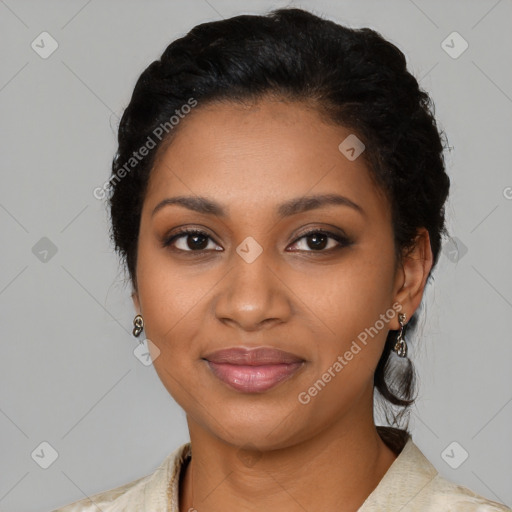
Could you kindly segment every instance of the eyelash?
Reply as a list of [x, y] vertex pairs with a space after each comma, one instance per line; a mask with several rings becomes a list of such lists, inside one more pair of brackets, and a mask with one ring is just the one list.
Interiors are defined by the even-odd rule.
[[[303, 251], [301, 252], [316, 253], [328, 253], [348, 246], [352, 244], [352, 241], [348, 238], [344, 236], [336, 234], [326, 230], [316, 228], [318, 229], [313, 229], [302, 234], [291, 244], [293, 245], [303, 238], [305, 238], [313, 234], [321, 234], [335, 240], [340, 245], [337, 247], [328, 249]], [[203, 236], [212, 240], [212, 238], [204, 231], [192, 228], [182, 228], [171, 236], [164, 239], [162, 243], [162, 247], [167, 248], [176, 240], [187, 235], [198, 235]], [[187, 251], [179, 249], [174, 250], [186, 253], [196, 253], [200, 254], [206, 252], [211, 252], [211, 250], [201, 249], [203, 250], [189, 250]]]

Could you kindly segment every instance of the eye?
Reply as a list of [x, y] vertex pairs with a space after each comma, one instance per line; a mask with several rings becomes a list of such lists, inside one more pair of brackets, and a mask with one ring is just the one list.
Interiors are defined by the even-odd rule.
[[[307, 252], [327, 252], [350, 245], [351, 241], [347, 237], [324, 230], [320, 229], [313, 229], [301, 235], [292, 245], [298, 245], [302, 239], [306, 240], [306, 244], [311, 250], [300, 248], [297, 250]], [[173, 245], [177, 250], [185, 252], [200, 252], [212, 249], [209, 245], [208, 239], [215, 245], [208, 233], [197, 229], [188, 229], [184, 228], [175, 233], [171, 236], [166, 238], [162, 243], [163, 248]], [[223, 250], [214, 248], [212, 250], [221, 251]], [[180, 242], [181, 247], [176, 242]], [[329, 247], [329, 240], [331, 243]]]
[[[167, 247], [174, 244], [176, 248], [178, 250], [186, 252], [198, 252], [212, 249], [208, 249], [208, 238], [212, 241], [210, 236], [206, 232], [196, 229], [182, 229], [177, 232], [163, 241], [163, 247]], [[181, 247], [173, 243], [178, 240], [181, 244]], [[216, 250], [223, 250], [221, 249], [213, 249]]]
[[[347, 237], [324, 230], [320, 229], [314, 229], [302, 234], [302, 236], [295, 241], [293, 245], [295, 245], [304, 239], [306, 240], [305, 245], [313, 250], [303, 249], [298, 249], [307, 252], [326, 252], [350, 245], [351, 241]], [[331, 246], [329, 247], [329, 240], [331, 241]]]

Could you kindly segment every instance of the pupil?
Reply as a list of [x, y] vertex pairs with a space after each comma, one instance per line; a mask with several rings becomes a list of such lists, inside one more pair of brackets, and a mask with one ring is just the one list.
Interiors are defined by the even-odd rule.
[[[200, 250], [204, 249], [207, 245], [207, 239], [205, 236], [197, 234], [192, 234], [194, 235], [189, 235], [189, 236], [188, 240], [193, 239], [194, 241], [192, 244], [188, 243], [188, 247], [191, 249], [196, 249]], [[204, 243], [197, 243], [197, 239], [203, 239], [202, 242]]]
[[[326, 244], [327, 236], [323, 234], [319, 233], [316, 234], [308, 235], [308, 239], [313, 240], [317, 240], [313, 242], [313, 246], [310, 245], [310, 249], [311, 248], [321, 249], [324, 248]], [[322, 241], [318, 242], [319, 238]]]

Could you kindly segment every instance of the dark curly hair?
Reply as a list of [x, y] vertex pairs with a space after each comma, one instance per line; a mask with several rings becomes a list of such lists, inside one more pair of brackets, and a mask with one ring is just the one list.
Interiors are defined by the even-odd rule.
[[[312, 104], [325, 120], [348, 128], [364, 142], [366, 149], [363, 154], [371, 175], [389, 200], [392, 216], [397, 262], [401, 261], [405, 249], [412, 247], [419, 227], [428, 229], [434, 260], [432, 270], [438, 261], [442, 235], [447, 234], [444, 216], [444, 204], [448, 194], [450, 182], [445, 170], [442, 136], [436, 125], [433, 102], [407, 69], [405, 56], [397, 47], [370, 28], [351, 29], [298, 8], [285, 8], [272, 11], [266, 15], [241, 15], [224, 20], [200, 24], [166, 48], [160, 59], [151, 63], [138, 79], [130, 101], [121, 118], [118, 134], [118, 149], [112, 163], [112, 174], [108, 183], [110, 212], [112, 224], [111, 238], [136, 290], [137, 245], [141, 211], [151, 169], [179, 126], [172, 118], [177, 120], [192, 109], [189, 105], [220, 101], [238, 102], [255, 101], [270, 96]], [[374, 376], [374, 386], [388, 403], [398, 407], [402, 412], [393, 415], [394, 424], [414, 401], [415, 375], [411, 361], [390, 357], [398, 331], [390, 331]], [[409, 331], [416, 327], [416, 313], [406, 326]]]

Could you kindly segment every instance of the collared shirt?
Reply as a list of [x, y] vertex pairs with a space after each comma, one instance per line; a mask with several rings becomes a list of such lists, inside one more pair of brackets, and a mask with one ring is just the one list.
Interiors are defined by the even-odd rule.
[[[443, 478], [415, 444], [409, 434], [402, 438], [402, 449], [397, 443], [396, 430], [389, 427], [377, 427], [381, 433], [391, 436], [387, 444], [395, 445], [398, 455], [376, 487], [356, 512], [512, 512], [510, 508], [497, 502], [489, 500], [460, 485]], [[55, 510], [52, 512], [178, 512], [179, 481], [182, 468], [191, 456], [191, 443], [186, 443], [167, 456], [161, 464], [153, 473], [116, 488], [99, 493]]]

